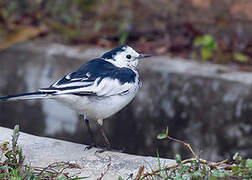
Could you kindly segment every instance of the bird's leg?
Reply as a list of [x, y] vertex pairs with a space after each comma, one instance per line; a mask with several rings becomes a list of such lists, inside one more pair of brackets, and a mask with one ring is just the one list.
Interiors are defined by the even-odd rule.
[[89, 135], [90, 133], [91, 141], [91, 145], [88, 146], [84, 149], [88, 150], [92, 148], [92, 147], [96, 147], [96, 144], [94, 139], [94, 135], [92, 129], [91, 129], [89, 121], [86, 117], [86, 115], [84, 115], [83, 118], [86, 125], [88, 129]]
[[106, 149], [109, 149], [107, 150], [111, 149], [111, 145], [107, 137], [102, 125], [103, 125], [103, 119], [98, 119], [98, 121], [96, 123], [104, 139], [106, 147]]
[[94, 135], [91, 129], [90, 125], [89, 120], [88, 121], [86, 118], [85, 123], [88, 129], [89, 135], [90, 133], [91, 141], [91, 145], [86, 149], [89, 149], [93, 147], [96, 147], [96, 144], [94, 139]]
[[103, 120], [101, 119], [99, 119], [96, 124], [97, 124], [98, 127], [104, 139], [105, 143], [105, 148], [103, 148], [100, 150], [96, 151], [97, 153], [101, 153], [105, 151], [110, 151], [119, 152], [123, 152], [124, 150], [125, 149], [120, 150], [112, 149], [111, 144], [108, 139], [104, 130], [103, 125], [102, 127], [103, 123]]
[[104, 139], [106, 145], [106, 149], [109, 150], [111, 149], [111, 145], [107, 137], [103, 128], [103, 126], [99, 125], [98, 126], [100, 131]]
[[111, 150], [111, 145], [106, 135], [102, 125], [103, 125], [103, 119], [98, 119], [98, 122], [97, 120], [96, 124], [98, 127], [98, 128], [100, 131], [104, 139], [105, 143], [105, 148], [101, 148], [103, 149], [98, 151], [97, 152], [101, 153], [107, 150]]

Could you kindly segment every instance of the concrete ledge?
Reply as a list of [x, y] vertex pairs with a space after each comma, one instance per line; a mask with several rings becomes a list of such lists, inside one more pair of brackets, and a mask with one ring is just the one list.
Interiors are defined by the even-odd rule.
[[[73, 173], [80, 173], [79, 176], [86, 176], [91, 177], [88, 179], [97, 179], [106, 170], [107, 166], [110, 162], [109, 157], [111, 158], [111, 165], [107, 173], [103, 179], [118, 179], [119, 175], [126, 179], [132, 173], [134, 178], [137, 173], [140, 166], [145, 166], [145, 171], [157, 168], [158, 164], [158, 160], [154, 157], [150, 157], [138, 156], [121, 153], [113, 152], [95, 153], [97, 149], [94, 148], [86, 151], [84, 151], [86, 145], [84, 145], [48, 138], [40, 137], [24, 133], [21, 132], [18, 142], [18, 146], [22, 147], [25, 158], [25, 164], [34, 166], [45, 167], [54, 162], [67, 161], [76, 163], [80, 165], [81, 169], [70, 169], [66, 171]], [[7, 128], [0, 127], [0, 144], [7, 141], [11, 142], [12, 130]], [[176, 162], [173, 160], [165, 159], [161, 159], [161, 165], [166, 164], [168, 165]]]

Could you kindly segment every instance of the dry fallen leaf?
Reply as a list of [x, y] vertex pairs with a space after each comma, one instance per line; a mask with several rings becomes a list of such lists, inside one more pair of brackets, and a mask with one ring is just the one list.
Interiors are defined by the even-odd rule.
[[1, 42], [0, 43], [0, 50], [1, 50], [5, 49], [14, 44], [26, 41], [27, 40], [34, 38], [38, 36], [47, 32], [48, 30], [46, 26], [44, 25], [42, 25], [38, 27], [28, 26], [18, 27], [18, 30], [15, 32], [9, 35]]

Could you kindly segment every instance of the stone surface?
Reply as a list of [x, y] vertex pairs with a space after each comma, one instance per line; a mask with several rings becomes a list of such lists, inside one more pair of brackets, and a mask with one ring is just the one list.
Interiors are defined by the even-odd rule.
[[[18, 145], [22, 148], [25, 158], [25, 164], [38, 167], [45, 167], [52, 163], [57, 162], [68, 162], [77, 163], [82, 169], [67, 169], [66, 173], [67, 172], [74, 174], [81, 173], [77, 175], [80, 177], [84, 176], [89, 178], [87, 179], [96, 179], [100, 177], [102, 172], [103, 174], [107, 168], [108, 164], [111, 164], [108, 171], [105, 175], [103, 179], [106, 180], [118, 179], [119, 175], [125, 179], [131, 175], [136, 176], [140, 166], [144, 166], [146, 171], [151, 171], [151, 167], [153, 169], [158, 168], [158, 162], [157, 158], [151, 157], [137, 156], [125, 154], [123, 153], [113, 152], [95, 153], [97, 149], [95, 148], [88, 150], [84, 151], [85, 145], [48, 138], [40, 137], [24, 133], [21, 133], [18, 141]], [[11, 142], [11, 136], [13, 133], [11, 129], [0, 127], [0, 144], [7, 141]], [[175, 163], [175, 160], [164, 159], [160, 159], [161, 164], [171, 165]]]
[[[139, 63], [139, 71], [143, 85], [133, 102], [117, 114], [104, 121], [105, 129], [115, 148], [125, 147], [127, 153], [142, 155], [150, 155], [155, 156], [157, 149], [161, 157], [173, 158], [176, 153], [180, 153], [185, 157], [191, 156], [185, 148], [177, 143], [157, 140], [156, 136], [168, 126], [170, 135], [188, 142], [198, 151], [202, 151], [201, 156], [209, 160], [219, 160], [230, 157], [237, 151], [247, 157], [252, 157], [252, 97], [251, 93], [252, 73], [239, 71], [234, 67], [211, 64], [179, 59], [172, 59], [166, 56], [149, 58]], [[105, 50], [92, 47], [70, 47], [62, 45], [29, 42], [12, 47], [0, 53], [0, 94], [12, 94], [35, 90], [40, 87], [46, 87], [62, 76], [76, 69], [89, 59], [100, 56]], [[87, 144], [89, 140], [87, 129], [82, 127], [83, 122], [79, 122], [75, 113], [63, 105], [50, 100], [28, 101], [5, 103], [0, 103], [0, 126], [11, 127], [19, 123], [22, 131], [42, 136], [49, 136]], [[96, 140], [103, 145], [101, 136], [96, 129]]]

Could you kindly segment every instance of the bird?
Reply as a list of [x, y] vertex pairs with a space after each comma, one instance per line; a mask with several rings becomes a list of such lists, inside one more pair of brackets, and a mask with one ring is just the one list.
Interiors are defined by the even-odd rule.
[[103, 128], [103, 120], [115, 114], [131, 102], [136, 95], [142, 83], [141, 82], [136, 68], [140, 60], [151, 56], [151, 54], [140, 54], [130, 46], [125, 45], [121, 45], [103, 54], [101, 57], [90, 60], [75, 71], [68, 74], [63, 77], [48, 87], [39, 89], [35, 92], [24, 93], [24, 94], [11, 95], [0, 97], [0, 101], [4, 102], [9, 101], [37, 99], [53, 99], [66, 105], [78, 113], [83, 119], [88, 129], [91, 139], [92, 144], [86, 148], [89, 149], [97, 146], [94, 140], [94, 135], [91, 129], [89, 121], [94, 121], [103, 136], [106, 150], [111, 150], [111, 144], [107, 137]]

